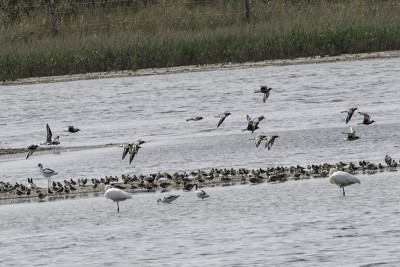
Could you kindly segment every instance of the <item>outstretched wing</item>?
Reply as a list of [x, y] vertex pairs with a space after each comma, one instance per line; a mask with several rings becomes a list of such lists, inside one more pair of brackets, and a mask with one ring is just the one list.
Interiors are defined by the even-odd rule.
[[217, 128], [222, 124], [226, 117], [227, 116], [222, 116], [219, 121], [217, 127]]
[[47, 134], [47, 142], [48, 144], [52, 143], [52, 133], [50, 128], [48, 124], [46, 124]]

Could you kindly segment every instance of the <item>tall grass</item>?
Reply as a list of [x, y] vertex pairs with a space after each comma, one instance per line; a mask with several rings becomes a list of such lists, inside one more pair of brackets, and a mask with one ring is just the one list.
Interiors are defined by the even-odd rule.
[[138, 4], [127, 6], [123, 2], [110, 6], [89, 6], [80, 0], [78, 7], [58, 5], [57, 21], [59, 33], [53, 37], [51, 33], [46, 10], [34, 9], [29, 16], [24, 16], [17, 22], [9, 22], [5, 16], [0, 17], [2, 24], [0, 40], [0, 80], [10, 80], [28, 77], [74, 74], [103, 71], [134, 70], [147, 68], [231, 62], [241, 62], [304, 56], [330, 55], [400, 49], [400, 3], [396, 1], [341, 1], [281, 0], [252, 1], [251, 20], [247, 23], [244, 16], [244, 2], [237, 0], [220, 0], [218, 1], [197, 1], [190, 3], [186, 1], [152, 1], [151, 5], [142, 6]]

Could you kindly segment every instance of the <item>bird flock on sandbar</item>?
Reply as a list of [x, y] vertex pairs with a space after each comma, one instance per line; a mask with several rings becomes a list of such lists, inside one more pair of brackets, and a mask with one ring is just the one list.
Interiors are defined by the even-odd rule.
[[[175, 187], [187, 192], [195, 188], [195, 195], [202, 200], [209, 198], [208, 194], [200, 188], [205, 185], [226, 184], [239, 181], [242, 185], [248, 183], [255, 185], [265, 181], [273, 183], [287, 181], [291, 176], [294, 180], [322, 177], [329, 177], [330, 183], [337, 185], [341, 188], [345, 197], [344, 187], [361, 182], [354, 175], [359, 171], [371, 173], [386, 169], [393, 170], [397, 169], [397, 162], [387, 154], [384, 159], [387, 166], [360, 161], [358, 166], [352, 163], [347, 164], [342, 162], [334, 164], [309, 165], [305, 167], [297, 166], [249, 170], [244, 168], [238, 170], [230, 169], [213, 169], [208, 172], [202, 170], [172, 174], [164, 173], [151, 174], [147, 176], [142, 175], [136, 176], [122, 175], [122, 186], [118, 177], [109, 177], [98, 179], [92, 179], [64, 180], [64, 184], [59, 182], [51, 181], [52, 177], [58, 174], [55, 170], [44, 167], [40, 162], [38, 166], [41, 174], [48, 179], [48, 189], [44, 191], [34, 183], [32, 178], [28, 178], [28, 185], [18, 184], [12, 185], [8, 183], [0, 182], [0, 193], [14, 193], [19, 196], [24, 195], [28, 196], [34, 191], [40, 201], [49, 195], [80, 191], [84, 188], [88, 188], [90, 181], [92, 191], [97, 189], [100, 184], [104, 185], [104, 197], [117, 203], [117, 209], [119, 213], [119, 202], [133, 198], [130, 194], [123, 190], [141, 190], [152, 191], [159, 188], [163, 191], [170, 187]], [[46, 123], [46, 140], [39, 145], [33, 144], [26, 147], [27, 152], [26, 159], [31, 158], [33, 153], [41, 146], [52, 146], [56, 147], [61, 144], [59, 135], [53, 136], [50, 126]], [[122, 149], [122, 161], [129, 155], [129, 164], [131, 164], [145, 141], [139, 138], [135, 140], [119, 145]], [[257, 149], [264, 140], [266, 149], [271, 150], [274, 143], [279, 135], [267, 135], [263, 133], [259, 133], [248, 140], [254, 140]], [[253, 117], [246, 115], [245, 128], [241, 130], [253, 133], [260, 128], [260, 124], [265, 118], [263, 114]], [[264, 85], [253, 92], [263, 94], [262, 100], [265, 104], [269, 98], [272, 88]], [[354, 141], [359, 139], [353, 126], [349, 125], [349, 130], [341, 133], [346, 135], [345, 141]], [[216, 129], [220, 127], [232, 113], [228, 110], [217, 115]], [[157, 203], [170, 204], [181, 195], [168, 195], [157, 199]], [[340, 112], [346, 114], [345, 123], [348, 125], [358, 107], [352, 107]], [[375, 122], [367, 112], [358, 112], [363, 118], [359, 124], [369, 125]], [[73, 126], [67, 126], [65, 131], [74, 134], [81, 130]], [[203, 116], [196, 116], [186, 119], [187, 122], [203, 120]]]

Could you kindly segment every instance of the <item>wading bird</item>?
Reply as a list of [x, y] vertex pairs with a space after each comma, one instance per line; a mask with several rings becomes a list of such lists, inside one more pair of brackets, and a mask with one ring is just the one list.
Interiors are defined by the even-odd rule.
[[117, 188], [112, 188], [112, 186], [110, 185], [106, 185], [105, 188], [105, 192], [104, 196], [109, 199], [114, 200], [112, 201], [117, 202], [117, 210], [119, 213], [119, 202], [127, 199], [131, 199], [132, 197], [130, 194], [125, 191], [122, 190]]
[[337, 171], [337, 169], [335, 168], [331, 168], [329, 173], [330, 181], [331, 184], [335, 184], [339, 186], [339, 187], [343, 189], [343, 196], [345, 196], [345, 192], [344, 188], [345, 186], [349, 186], [356, 183], [360, 184], [360, 183], [359, 179], [348, 173], [343, 171]]
[[48, 178], [48, 188], [50, 188], [51, 182], [51, 177], [58, 174], [58, 173], [53, 170], [49, 168], [43, 168], [43, 166], [40, 162], [38, 165], [38, 166], [40, 169], [41, 174], [45, 177]]

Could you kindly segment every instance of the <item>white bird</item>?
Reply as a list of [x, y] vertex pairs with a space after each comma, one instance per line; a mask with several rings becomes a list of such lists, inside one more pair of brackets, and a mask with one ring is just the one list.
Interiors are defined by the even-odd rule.
[[48, 188], [50, 188], [51, 181], [51, 177], [58, 174], [58, 173], [53, 170], [49, 168], [43, 168], [43, 166], [40, 162], [38, 165], [38, 166], [40, 169], [41, 174], [45, 177], [48, 178]]
[[335, 184], [339, 186], [341, 188], [343, 188], [343, 196], [345, 196], [345, 192], [344, 187], [347, 186], [357, 183], [360, 184], [360, 180], [348, 173], [343, 171], [337, 171], [337, 169], [335, 168], [331, 168], [329, 173], [330, 181], [331, 184]]
[[194, 185], [196, 188], [195, 192], [196, 196], [202, 199], [203, 201], [206, 197], [207, 198], [210, 196], [203, 190], [198, 190], [198, 188], [197, 184], [194, 184]]
[[171, 202], [177, 199], [180, 195], [169, 195], [167, 196], [166, 196], [162, 199], [159, 198], [157, 201], [157, 203], [161, 203], [159, 202], [164, 203], [171, 204]]
[[112, 188], [112, 186], [110, 185], [106, 185], [105, 188], [105, 192], [104, 196], [109, 199], [114, 200], [112, 201], [117, 202], [117, 210], [119, 213], [119, 201], [123, 201], [127, 199], [131, 199], [132, 197], [130, 194], [125, 191], [122, 190], [117, 188]]

